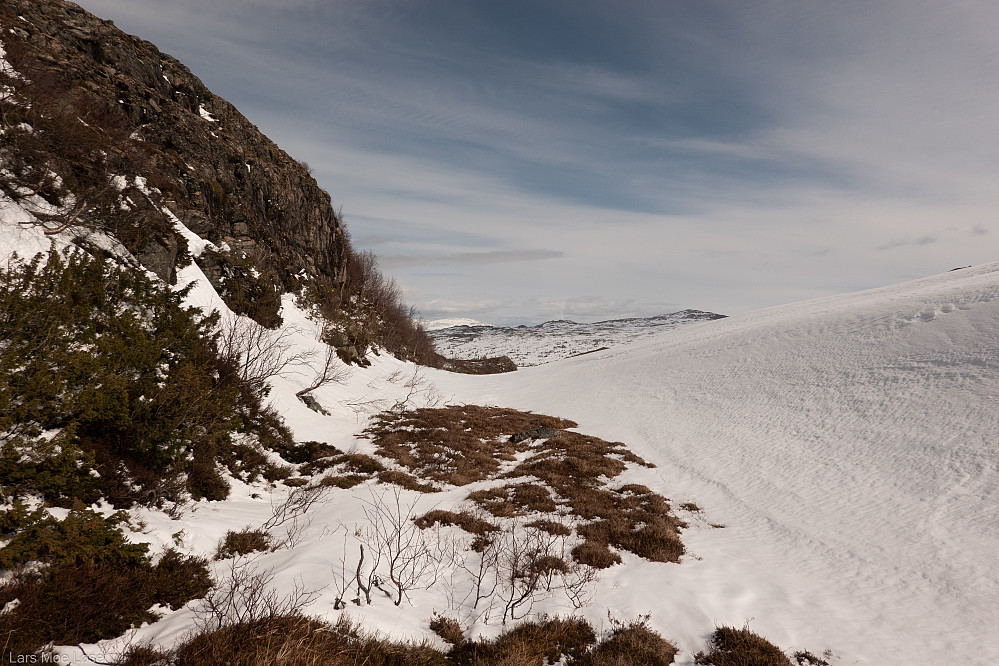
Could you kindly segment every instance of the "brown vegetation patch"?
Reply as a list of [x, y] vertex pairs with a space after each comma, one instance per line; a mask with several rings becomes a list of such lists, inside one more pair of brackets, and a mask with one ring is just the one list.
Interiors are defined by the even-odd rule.
[[229, 530], [221, 541], [213, 559], [218, 560], [226, 559], [255, 552], [268, 550], [271, 545], [271, 537], [265, 530], [255, 530], [248, 527], [238, 532]]
[[513, 627], [494, 639], [466, 640], [461, 626], [456, 620], [442, 616], [433, 616], [429, 627], [451, 646], [446, 653], [424, 644], [392, 642], [365, 631], [344, 616], [335, 625], [293, 614], [240, 623], [194, 636], [170, 653], [140, 645], [131, 648], [120, 663], [124, 666], [151, 666], [155, 664], [174, 663], [184, 666], [214, 666], [218, 664], [280, 664], [284, 666], [343, 666], [361, 664], [372, 666], [541, 666], [560, 662], [568, 666], [666, 666], [672, 663], [676, 650], [674, 645], [646, 626], [645, 618], [626, 624], [616, 622], [612, 632], [599, 642], [592, 626], [582, 618], [543, 617]]
[[464, 638], [464, 630], [458, 620], [434, 613], [429, 624], [429, 628], [446, 642], [452, 645], [457, 645], [463, 642]]
[[599, 643], [593, 650], [577, 663], [581, 666], [634, 666], [640, 664], [644, 666], [667, 666], [672, 663], [678, 651], [676, 646], [646, 625], [647, 617], [627, 624], [618, 624], [608, 637]]
[[471, 534], [483, 536], [501, 529], [496, 525], [466, 511], [456, 512], [441, 510], [433, 510], [414, 521], [418, 528], [425, 529], [438, 524], [449, 526], [454, 525]]
[[348, 489], [358, 485], [370, 479], [370, 477], [354, 474], [352, 475], [332, 475], [322, 478], [319, 482], [320, 486], [334, 487], [342, 489]]
[[440, 492], [440, 488], [432, 484], [423, 483], [414, 476], [402, 471], [394, 470], [385, 470], [378, 473], [377, 477], [379, 481], [399, 486], [408, 490], [424, 493], [433, 493]]
[[603, 569], [621, 563], [621, 558], [618, 554], [611, 551], [605, 543], [599, 543], [587, 540], [573, 548], [571, 553], [575, 561], [592, 567], [598, 569]]
[[126, 666], [137, 666], [155, 663], [177, 663], [186, 666], [216, 666], [220, 664], [280, 664], [284, 666], [343, 666], [361, 664], [372, 666], [443, 666], [447, 663], [444, 654], [424, 644], [393, 642], [363, 632], [344, 617], [335, 625], [297, 615], [289, 615], [241, 623], [198, 635], [181, 646], [171, 655], [157, 653], [146, 648], [138, 648], [130, 652], [121, 663]]
[[577, 527], [577, 532], [588, 541], [626, 550], [651, 561], [664, 562], [677, 562], [685, 551], [679, 537], [679, 529], [686, 525], [670, 513], [670, 506], [666, 499], [642, 485], [630, 484], [611, 492], [601, 490], [576, 494], [575, 501], [585, 501], [585, 494], [604, 501], [585, 506], [599, 505], [601, 513], [599, 520]]
[[710, 650], [707, 654], [700, 652], [695, 655], [695, 663], [707, 666], [792, 666], [790, 659], [777, 647], [764, 638], [745, 627], [738, 629], [723, 626], [716, 629], [709, 639]]
[[596, 636], [591, 626], [581, 618], [543, 618], [536, 621], [522, 623], [504, 633], [493, 641], [480, 640], [463, 642], [455, 646], [448, 656], [450, 663], [463, 665], [490, 666], [539, 666], [558, 662], [564, 658], [568, 664], [582, 664], [589, 648], [596, 642]]
[[[610, 548], [626, 550], [651, 561], [676, 563], [685, 551], [678, 534], [685, 523], [672, 514], [668, 500], [643, 485], [629, 484], [615, 489], [607, 485], [631, 465], [654, 466], [628, 450], [623, 444], [564, 430], [574, 423], [554, 417], [492, 407], [456, 406], [438, 409], [427, 408], [398, 413], [390, 412], [379, 415], [363, 435], [371, 438], [379, 453], [396, 461], [418, 477], [459, 485], [491, 478], [533, 479], [470, 492], [467, 498], [490, 515], [500, 518], [567, 512], [584, 542], [572, 550], [575, 561], [602, 569], [622, 561]], [[568, 526], [551, 522], [549, 534], [568, 536]], [[516, 462], [519, 454], [528, 456], [501, 474], [501, 461]], [[483, 531], [465, 530], [482, 537]]]
[[569, 536], [572, 532], [571, 528], [562, 523], [549, 520], [536, 520], [526, 524], [525, 527], [533, 528], [541, 530], [556, 536]]
[[419, 477], [458, 486], [489, 478], [498, 472], [501, 460], [514, 460], [514, 454], [530, 447], [526, 443], [514, 444], [508, 440], [511, 434], [537, 427], [559, 429], [576, 426], [573, 422], [559, 418], [502, 408], [466, 405], [441, 408], [425, 408], [400, 413], [386, 412], [375, 417], [372, 424], [362, 435], [371, 439], [381, 454], [398, 462]]
[[550, 492], [544, 485], [523, 483], [521, 484], [510, 484], [499, 487], [472, 492], [467, 497], [493, 515], [499, 517], [510, 517], [524, 515], [531, 512], [552, 513], [559, 509]]

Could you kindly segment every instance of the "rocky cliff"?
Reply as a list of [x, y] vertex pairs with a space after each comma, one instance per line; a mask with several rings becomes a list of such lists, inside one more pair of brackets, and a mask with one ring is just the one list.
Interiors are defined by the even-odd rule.
[[3, 134], [0, 138], [0, 187], [9, 198], [40, 195], [53, 205], [46, 222], [55, 230], [72, 224], [104, 228], [121, 241], [147, 267], [165, 280], [172, 281], [177, 263], [185, 260], [185, 245], [163, 208], [169, 209], [193, 231], [225, 250], [196, 259], [230, 306], [269, 326], [277, 323], [277, 294], [300, 287], [304, 279], [332, 286], [343, 280], [349, 246], [329, 196], [310, 175], [308, 169], [281, 150], [225, 100], [211, 93], [189, 69], [148, 42], [129, 35], [71, 3], [60, 0], [3, 0], [0, 11], [4, 65], [0, 70], [0, 107]]

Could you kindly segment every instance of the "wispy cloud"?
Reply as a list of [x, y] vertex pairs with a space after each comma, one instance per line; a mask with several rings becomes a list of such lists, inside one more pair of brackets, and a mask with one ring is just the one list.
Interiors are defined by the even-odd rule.
[[909, 239], [902, 239], [896, 240], [877, 246], [876, 249], [882, 251], [909, 246], [915, 246], [928, 245], [940, 242], [940, 237], [933, 235], [926, 235], [917, 238]]
[[590, 3], [344, 2], [253, 0], [253, 12], [241, 1], [82, 0], [81, 4], [148, 38], [186, 63], [295, 157], [308, 161], [345, 212], [356, 244], [377, 248], [384, 268], [398, 278], [423, 312], [465, 307], [447, 313], [481, 318], [486, 302], [497, 320], [554, 318], [578, 308], [580, 318], [631, 311], [652, 314], [673, 302], [730, 313], [849, 289], [883, 284], [996, 258], [981, 238], [995, 226], [999, 164], [994, 110], [999, 107], [999, 5], [915, 0], [730, 3]]
[[537, 249], [539, 250], [523, 250], [468, 252], [432, 255], [383, 255], [379, 257], [379, 264], [384, 268], [390, 269], [394, 268], [442, 265], [467, 265], [498, 264], [515, 262], [538, 261], [563, 257], [564, 253], [559, 251]]

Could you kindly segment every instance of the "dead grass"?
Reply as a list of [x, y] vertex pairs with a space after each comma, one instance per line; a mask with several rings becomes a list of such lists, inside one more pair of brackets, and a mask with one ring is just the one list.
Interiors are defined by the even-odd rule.
[[349, 475], [331, 475], [324, 477], [319, 481], [319, 485], [323, 486], [334, 487], [342, 489], [348, 489], [358, 485], [370, 479], [372, 477], [356, 474]]
[[544, 618], [523, 623], [506, 632], [493, 641], [464, 641], [454, 647], [448, 656], [450, 663], [465, 666], [540, 666], [557, 662], [565, 657], [567, 664], [585, 663], [580, 661], [596, 641], [596, 636], [591, 626], [582, 618]]
[[[363, 631], [344, 617], [334, 626], [298, 615], [290, 615], [242, 623], [198, 635], [181, 646], [165, 663], [175, 663], [185, 666], [254, 665], [307, 666], [353, 666], [357, 664], [372, 666], [444, 666], [448, 663], [443, 653], [425, 644], [394, 643]], [[157, 656], [146, 648], [137, 648], [120, 663], [126, 666], [138, 666], [152, 663], [149, 658]]]
[[676, 646], [648, 627], [646, 623], [647, 617], [627, 624], [617, 626], [608, 637], [599, 643], [594, 650], [578, 661], [573, 663], [583, 666], [665, 666], [672, 664], [678, 650]]
[[533, 528], [541, 530], [556, 536], [568, 536], [572, 533], [572, 529], [566, 525], [562, 523], [549, 520], [537, 520], [525, 524], [525, 527]]
[[695, 655], [695, 663], [707, 666], [792, 666], [790, 659], [777, 647], [761, 636], [749, 630], [748, 626], [741, 629], [723, 626], [717, 628], [708, 640], [710, 649], [708, 653], [700, 652]]
[[[624, 444], [565, 430], [576, 424], [555, 417], [499, 408], [468, 405], [382, 413], [362, 435], [372, 439], [380, 454], [396, 461], [418, 478], [456, 485], [489, 479], [535, 479], [474, 491], [467, 498], [492, 516], [502, 519], [570, 511], [567, 521], [575, 524], [578, 534], [586, 541], [572, 550], [575, 561], [602, 569], [622, 561], [610, 548], [628, 551], [654, 562], [677, 562], [685, 551], [678, 532], [687, 525], [673, 514], [667, 499], [644, 486], [631, 484], [615, 488], [610, 484], [631, 465], [654, 466], [628, 450]], [[467, 528], [469, 517], [447, 522], [482, 537], [481, 527]], [[568, 526], [551, 523], [549, 533], [567, 537]], [[501, 474], [501, 461], [516, 462], [516, 454], [526, 454], [524, 459]], [[420, 520], [429, 527], [433, 515], [442, 516], [449, 512], [432, 512]]]
[[464, 640], [464, 630], [459, 622], [455, 619], [439, 615], [435, 613], [432, 618], [429, 624], [430, 629], [448, 644], [455, 645], [461, 644]]
[[267, 551], [271, 545], [271, 537], [266, 531], [247, 528], [237, 532], [229, 530], [218, 546], [214, 559], [221, 560], [260, 551]]
[[397, 470], [385, 470], [378, 473], [377, 477], [380, 482], [393, 484], [409, 490], [424, 493], [433, 493], [440, 492], [440, 488], [432, 484], [424, 483], [411, 474]]
[[433, 510], [416, 520], [415, 524], [422, 529], [432, 527], [437, 524], [448, 526], [452, 525], [457, 526], [468, 533], [483, 536], [501, 529], [496, 525], [466, 511], [456, 512], [444, 510]]
[[573, 548], [571, 552], [572, 556], [575, 561], [592, 567], [598, 569], [603, 569], [621, 563], [621, 557], [609, 549], [607, 544], [587, 540]]
[[499, 517], [511, 517], [525, 515], [532, 512], [541, 513], [552, 513], [559, 509], [549, 490], [543, 485], [523, 483], [521, 484], [510, 484], [485, 490], [475, 491], [467, 497], [493, 515]]
[[509, 435], [536, 427], [559, 429], [574, 427], [575, 423], [564, 419], [503, 408], [466, 405], [441, 408], [425, 408], [400, 413], [388, 412], [380, 414], [361, 435], [372, 440], [380, 454], [396, 461], [420, 478], [460, 486], [492, 477], [500, 468], [500, 460], [514, 460], [514, 454], [528, 449], [529, 444], [509, 442]]
[[543, 617], [517, 625], [493, 640], [468, 641], [460, 624], [454, 619], [436, 615], [430, 621], [430, 628], [451, 646], [447, 654], [424, 644], [387, 641], [362, 629], [344, 616], [334, 625], [297, 615], [287, 615], [238, 624], [194, 636], [171, 653], [163, 652], [144, 645], [134, 646], [119, 663], [123, 666], [148, 666], [171, 663], [181, 666], [216, 666], [221, 663], [236, 666], [342, 666], [362, 664], [369, 666], [543, 666], [560, 662], [568, 666], [664, 666], [672, 663], [677, 648], [647, 627], [644, 618], [626, 625], [620, 624], [600, 643], [591, 625], [580, 617]]

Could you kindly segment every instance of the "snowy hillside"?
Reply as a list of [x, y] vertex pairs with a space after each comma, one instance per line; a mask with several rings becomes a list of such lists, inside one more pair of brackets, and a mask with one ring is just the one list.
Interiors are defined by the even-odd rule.
[[[471, 403], [523, 409], [575, 420], [580, 432], [619, 442], [658, 467], [628, 469], [624, 481], [645, 485], [683, 507], [685, 554], [679, 564], [651, 562], [622, 551], [623, 564], [601, 570], [582, 609], [555, 597], [538, 601], [534, 612], [579, 613], [600, 628], [612, 617], [628, 619], [651, 612], [650, 625], [679, 646], [678, 664], [689, 664], [716, 625], [749, 626], [785, 649], [832, 650], [834, 664], [987, 664], [999, 662], [996, 555], [999, 550], [999, 473], [996, 466], [999, 423], [999, 269], [998, 262], [871, 291], [816, 300], [688, 326], [600, 352], [503, 375], [468, 376], [418, 368], [382, 354], [369, 368], [343, 367], [338, 380], [311, 393], [328, 416], [308, 408], [295, 396], [315, 374], [306, 362], [272, 379], [271, 399], [299, 441], [314, 441], [358, 453], [373, 453], [373, 442], [357, 438], [374, 414], [389, 407]], [[348, 490], [334, 489], [298, 520], [273, 525], [275, 511], [293, 489], [232, 479], [233, 493], [224, 501], [191, 503], [170, 512], [135, 507], [133, 540], [212, 557], [226, 531], [268, 525], [285, 546], [244, 559], [211, 561], [215, 581], [230, 580], [246, 562], [268, 575], [280, 595], [299, 588], [312, 592], [303, 611], [319, 617], [338, 617], [337, 571], [353, 565], [357, 534], [387, 486], [370, 480]], [[414, 589], [399, 607], [383, 597], [370, 605], [347, 605], [346, 614], [395, 637], [438, 640], [426, 627], [431, 614], [469, 611], [440, 589]], [[146, 641], [169, 647], [205, 619], [196, 600], [123, 638], [61, 650], [103, 661], [126, 645]], [[29, 213], [3, 200], [3, 250], [28, 255], [48, 245]], [[285, 296], [282, 313], [292, 349], [322, 357], [318, 325]], [[464, 489], [447, 485], [438, 493], [401, 492], [402, 505], [423, 511], [464, 506]], [[232, 316], [194, 264], [179, 273], [178, 288], [197, 280], [189, 300]], [[478, 617], [472, 630], [495, 636], [501, 625]], [[176, 221], [196, 252], [200, 240]]]
[[610, 320], [591, 323], [581, 323], [565, 320], [550, 321], [533, 326], [499, 327], [469, 321], [447, 320], [432, 322], [428, 329], [438, 351], [448, 358], [471, 359], [507, 356], [519, 367], [532, 366], [616, 346], [688, 324], [721, 318], [722, 315], [690, 309], [653, 317]]
[[583, 430], [628, 442], [640, 454], [659, 464], [656, 488], [677, 500], [694, 499], [704, 510], [704, 520], [725, 524], [725, 529], [692, 528], [684, 537], [692, 552], [680, 567], [662, 569], [636, 563], [632, 575], [601, 591], [597, 599], [615, 612], [652, 610], [655, 622], [687, 649], [693, 649], [706, 624], [746, 622], [779, 644], [804, 644], [830, 648], [847, 664], [999, 664], [996, 555], [999, 551], [999, 433], [999, 262], [880, 289], [789, 305], [686, 328], [625, 347], [499, 377], [439, 380], [443, 386], [479, 400], [554, 413], [578, 420]]

